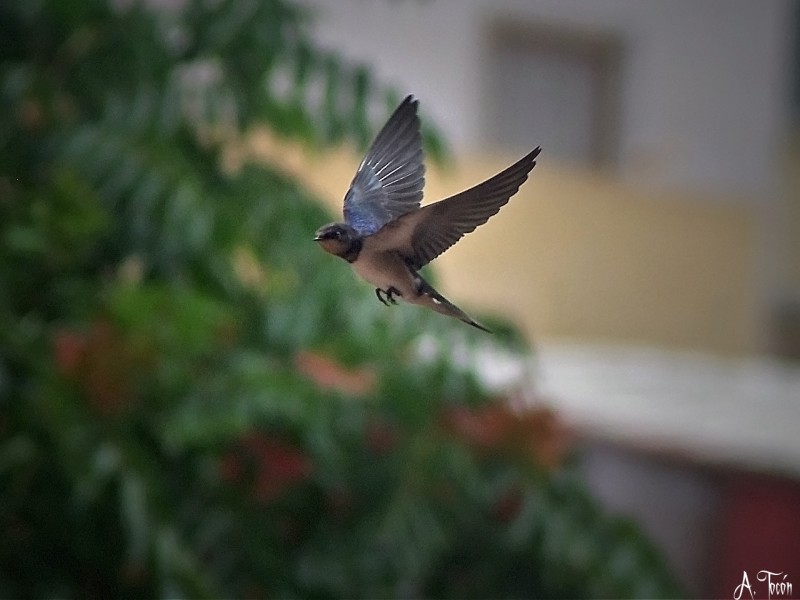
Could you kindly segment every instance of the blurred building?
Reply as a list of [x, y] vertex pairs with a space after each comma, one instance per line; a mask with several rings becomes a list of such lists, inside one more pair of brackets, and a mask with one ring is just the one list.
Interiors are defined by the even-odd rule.
[[[775, 341], [770, 336], [773, 309], [800, 290], [800, 273], [792, 264], [800, 255], [800, 210], [786, 186], [792, 115], [791, 91], [796, 13], [792, 0], [675, 2], [486, 0], [381, 2], [310, 0], [320, 41], [358, 61], [371, 63], [384, 79], [421, 98], [423, 117], [437, 123], [453, 146], [458, 168], [428, 194], [447, 193], [492, 171], [501, 161], [532, 146], [543, 145], [538, 188], [523, 190], [528, 203], [512, 207], [499, 235], [478, 231], [486, 245], [521, 241], [531, 252], [498, 271], [497, 260], [490, 260], [496, 293], [475, 291], [457, 275], [465, 262], [483, 275], [483, 262], [466, 248], [458, 247], [441, 262], [445, 280], [460, 298], [513, 312], [532, 336], [571, 335], [641, 341], [730, 352], [763, 350]], [[531, 285], [521, 290], [530, 301], [523, 307], [503, 301], [506, 279], [519, 281], [520, 272], [530, 274]], [[573, 241], [600, 254], [586, 258], [570, 252]], [[529, 240], [545, 239], [548, 247], [531, 246]], [[547, 265], [562, 272], [561, 277], [546, 272]], [[687, 246], [690, 259], [680, 253], [678, 246]]]
[[[787, 507], [800, 500], [800, 448], [793, 430], [800, 422], [800, 377], [797, 370], [747, 356], [766, 354], [800, 355], [800, 161], [798, 125], [800, 9], [793, 0], [651, 0], [433, 0], [425, 1], [307, 0], [320, 41], [355, 61], [370, 63], [383, 79], [420, 98], [422, 118], [438, 124], [453, 149], [455, 166], [431, 170], [425, 196], [432, 201], [478, 182], [529, 148], [540, 144], [544, 150], [531, 180], [498, 216], [440, 259], [441, 291], [468, 307], [505, 312], [517, 320], [540, 349], [540, 385], [584, 436], [590, 480], [609, 505], [637, 516], [660, 541], [693, 594], [734, 594], [727, 586], [743, 570], [784, 569], [800, 591], [800, 545], [762, 533], [776, 527], [800, 536], [800, 524]], [[337, 208], [358, 159], [354, 157], [319, 165], [317, 189]], [[742, 539], [760, 536], [766, 550], [750, 555], [742, 549]], [[771, 506], [773, 521], [757, 512]]]

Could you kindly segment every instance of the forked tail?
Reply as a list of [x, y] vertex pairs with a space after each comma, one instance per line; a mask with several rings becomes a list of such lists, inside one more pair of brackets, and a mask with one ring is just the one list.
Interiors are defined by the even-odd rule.
[[420, 295], [416, 303], [424, 305], [442, 314], [456, 318], [476, 328], [488, 333], [492, 333], [491, 331], [474, 320], [466, 313], [443, 296], [421, 277], [418, 275], [420, 283], [419, 290]]

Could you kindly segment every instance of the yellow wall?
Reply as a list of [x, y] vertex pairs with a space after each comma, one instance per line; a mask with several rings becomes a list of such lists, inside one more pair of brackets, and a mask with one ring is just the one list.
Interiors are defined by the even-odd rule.
[[795, 298], [800, 298], [800, 131], [794, 134], [790, 145], [784, 172], [786, 184], [783, 192], [787, 195], [787, 203], [789, 210], [790, 225], [789, 254], [790, 258], [789, 271], [790, 283]]
[[[626, 341], [736, 353], [757, 350], [759, 324], [755, 256], [755, 226], [752, 216], [743, 208], [687, 194], [677, 197], [659, 197], [629, 188], [602, 175], [559, 168], [549, 163], [544, 152], [532, 176], [517, 195], [490, 222], [460, 242], [434, 263], [440, 280], [439, 291], [469, 311], [498, 311], [513, 317], [533, 340], [555, 336]], [[263, 135], [255, 135], [252, 146], [256, 154], [280, 160], [286, 169], [303, 176], [310, 187], [337, 213], [360, 157], [348, 151], [316, 156], [275, 144]], [[514, 157], [459, 157], [457, 165], [446, 170], [429, 169], [425, 202], [436, 200], [482, 181], [514, 160]]]

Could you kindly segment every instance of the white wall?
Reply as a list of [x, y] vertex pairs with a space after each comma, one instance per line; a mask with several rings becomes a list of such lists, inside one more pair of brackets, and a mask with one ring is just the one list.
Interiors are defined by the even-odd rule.
[[423, 102], [423, 115], [435, 120], [458, 151], [477, 148], [481, 142], [485, 25], [494, 16], [505, 15], [539, 24], [549, 23], [619, 33], [626, 44], [627, 59], [623, 80], [623, 118], [621, 136], [621, 170], [626, 179], [647, 185], [690, 186], [735, 192], [769, 208], [776, 179], [776, 164], [788, 118], [788, 60], [794, 3], [790, 0], [436, 0], [304, 0], [316, 14], [316, 31], [321, 42], [353, 59], [372, 63], [385, 80], [398, 84], [401, 90], [415, 93]]

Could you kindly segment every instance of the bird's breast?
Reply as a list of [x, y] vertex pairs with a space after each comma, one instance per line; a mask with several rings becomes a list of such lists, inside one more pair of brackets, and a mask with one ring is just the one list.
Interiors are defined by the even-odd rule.
[[416, 287], [413, 275], [400, 256], [393, 252], [382, 252], [370, 251], [365, 247], [353, 264], [353, 268], [362, 279], [383, 290], [393, 287], [400, 292], [402, 296], [409, 298], [416, 294]]

